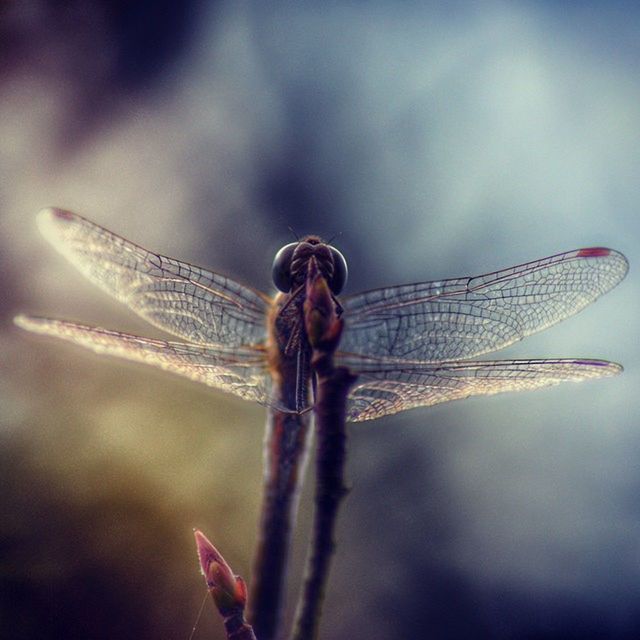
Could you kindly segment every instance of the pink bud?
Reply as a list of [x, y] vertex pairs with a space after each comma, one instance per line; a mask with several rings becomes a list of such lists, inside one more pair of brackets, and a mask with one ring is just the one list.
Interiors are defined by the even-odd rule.
[[201, 531], [194, 529], [194, 534], [202, 573], [219, 607], [228, 608], [235, 606], [245, 607], [246, 602], [246, 588], [242, 579], [234, 575], [230, 567], [220, 553]]

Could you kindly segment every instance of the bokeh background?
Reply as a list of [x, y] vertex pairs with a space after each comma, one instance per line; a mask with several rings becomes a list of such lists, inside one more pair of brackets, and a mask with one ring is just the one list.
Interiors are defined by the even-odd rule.
[[[640, 638], [640, 346], [638, 341], [640, 238], [640, 6], [630, 2], [259, 2], [9, 0], [0, 4], [0, 635], [11, 640], [62, 638], [188, 638], [204, 593], [192, 541], [191, 527], [199, 526], [216, 542], [236, 571], [248, 578], [259, 510], [263, 409], [140, 366], [100, 359], [71, 346], [24, 334], [10, 323], [17, 311], [54, 315], [153, 336], [161, 335], [85, 281], [37, 234], [33, 215], [46, 204], [69, 208], [149, 248], [216, 269], [269, 292], [271, 256], [294, 232], [332, 235], [351, 263], [348, 293], [382, 285], [481, 273], [576, 247], [598, 245], [617, 247], [631, 259], [631, 273], [622, 285], [579, 316], [503, 352], [505, 357], [592, 356], [621, 361], [627, 369], [621, 377], [527, 394], [475, 399], [352, 426], [348, 473], [353, 489], [340, 516], [339, 539], [320, 638], [363, 640], [398, 638]], [[303, 501], [290, 581], [288, 618], [298, 591], [311, 503], [308, 491]], [[219, 619], [208, 604], [194, 638], [221, 638]]]

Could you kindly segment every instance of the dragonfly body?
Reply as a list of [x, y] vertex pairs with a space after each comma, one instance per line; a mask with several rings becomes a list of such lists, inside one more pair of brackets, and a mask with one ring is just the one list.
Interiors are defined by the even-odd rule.
[[307, 236], [299, 242], [284, 248], [274, 262], [274, 279], [283, 290], [273, 298], [268, 317], [267, 353], [272, 382], [272, 408], [268, 416], [264, 447], [264, 491], [260, 530], [261, 534], [253, 574], [257, 578], [252, 581], [251, 612], [259, 637], [271, 637], [277, 627], [286, 558], [291, 533], [293, 529], [298, 497], [305, 466], [311, 432], [309, 428], [312, 387], [311, 347], [306, 328], [306, 293], [308, 280], [316, 274], [335, 284], [344, 284], [345, 273], [341, 283], [336, 283], [336, 266], [331, 249], [316, 236]]
[[[91, 280], [154, 325], [178, 337], [181, 341], [156, 340], [60, 320], [19, 316], [15, 323], [33, 332], [59, 337], [103, 354], [149, 364], [270, 407], [265, 447], [265, 511], [257, 577], [277, 573], [284, 561], [309, 432], [309, 410], [312, 404], [311, 350], [304, 323], [305, 285], [311, 269], [326, 280], [344, 327], [337, 360], [358, 376], [349, 398], [348, 418], [353, 421], [368, 420], [408, 409], [472, 396], [538, 388], [562, 382], [612, 375], [622, 371], [618, 364], [587, 358], [496, 360], [472, 360], [548, 327], [578, 312], [622, 281], [629, 267], [622, 253], [603, 248], [578, 249], [478, 276], [380, 288], [336, 300], [347, 278], [346, 262], [339, 252], [313, 235], [286, 246], [275, 257], [272, 274], [280, 293], [272, 298], [212, 271], [148, 251], [72, 213], [51, 208], [39, 213], [39, 225], [50, 242]], [[275, 586], [259, 581], [253, 587], [252, 606], [271, 613], [262, 637], [269, 637], [269, 625], [275, 629], [281, 580]]]
[[309, 412], [300, 409], [309, 405], [311, 384], [310, 350], [302, 319], [304, 297], [298, 293], [278, 293], [274, 298], [269, 311], [267, 351], [272, 383], [271, 399], [272, 407], [268, 413], [264, 444], [264, 483], [260, 532], [249, 601], [251, 608], [250, 618], [256, 625], [256, 632], [263, 637], [272, 637], [278, 624], [284, 573], [302, 477], [309, 448], [308, 441], [311, 436]]
[[311, 371], [310, 363], [311, 349], [305, 332], [303, 312], [304, 298], [304, 290], [302, 287], [293, 294], [278, 293], [275, 297], [269, 314], [267, 347], [270, 371], [274, 387], [273, 399], [276, 407], [280, 405], [283, 410], [301, 413], [310, 406], [310, 393]]

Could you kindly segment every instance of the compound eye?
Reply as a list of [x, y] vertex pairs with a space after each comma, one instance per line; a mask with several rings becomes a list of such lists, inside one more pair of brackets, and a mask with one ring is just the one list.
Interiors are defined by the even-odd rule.
[[332, 278], [328, 283], [331, 290], [337, 296], [343, 289], [347, 281], [348, 273], [348, 269], [346, 261], [343, 255], [337, 249], [330, 247], [334, 263], [334, 269]]
[[292, 286], [291, 263], [294, 251], [298, 244], [294, 242], [284, 246], [279, 250], [274, 259], [272, 270], [272, 278], [274, 283], [278, 290], [284, 293], [290, 292]]

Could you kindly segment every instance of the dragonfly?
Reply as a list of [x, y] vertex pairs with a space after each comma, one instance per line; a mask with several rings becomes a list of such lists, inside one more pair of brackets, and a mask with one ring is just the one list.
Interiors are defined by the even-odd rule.
[[[93, 282], [151, 324], [180, 339], [159, 340], [63, 320], [21, 315], [14, 320], [22, 329], [67, 340], [101, 354], [150, 365], [269, 407], [265, 444], [265, 497], [256, 584], [252, 586], [253, 607], [263, 617], [276, 616], [280, 585], [261, 583], [259, 578], [282, 567], [309, 435], [309, 410], [313, 405], [314, 374], [310, 365], [311, 350], [302, 321], [306, 279], [311, 267], [325, 278], [344, 328], [336, 360], [358, 376], [348, 398], [348, 420], [359, 423], [411, 409], [474, 396], [535, 389], [560, 383], [616, 375], [623, 369], [617, 363], [591, 358], [564, 358], [485, 360], [476, 358], [503, 348], [575, 314], [620, 283], [629, 269], [626, 258], [615, 250], [599, 247], [573, 250], [485, 274], [379, 288], [339, 298], [349, 275], [344, 255], [315, 235], [285, 245], [275, 256], [271, 273], [278, 292], [272, 297], [221, 274], [144, 249], [74, 213], [50, 207], [37, 215], [40, 229], [53, 246]], [[268, 638], [276, 618], [255, 629], [259, 637]], [[276, 517], [270, 509], [276, 503], [284, 507]]]

